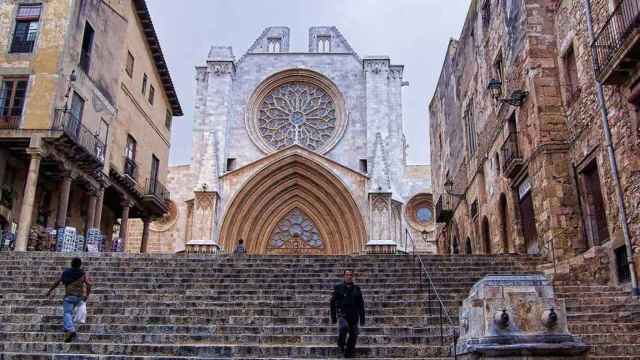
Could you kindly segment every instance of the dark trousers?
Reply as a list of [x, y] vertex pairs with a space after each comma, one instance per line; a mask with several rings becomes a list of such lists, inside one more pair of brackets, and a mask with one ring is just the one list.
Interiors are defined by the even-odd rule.
[[[338, 321], [338, 346], [345, 351], [345, 355], [353, 355], [355, 350], [357, 339], [359, 332], [357, 319], [350, 319], [348, 320], [342, 317]], [[345, 339], [346, 341], [346, 348], [345, 345]]]

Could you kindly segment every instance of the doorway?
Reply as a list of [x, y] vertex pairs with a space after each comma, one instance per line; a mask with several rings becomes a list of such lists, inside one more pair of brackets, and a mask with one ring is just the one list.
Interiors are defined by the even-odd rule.
[[518, 186], [519, 204], [520, 215], [527, 254], [535, 255], [540, 253], [540, 247], [538, 241], [538, 237], [533, 203], [531, 191], [531, 183], [529, 178], [527, 178]]

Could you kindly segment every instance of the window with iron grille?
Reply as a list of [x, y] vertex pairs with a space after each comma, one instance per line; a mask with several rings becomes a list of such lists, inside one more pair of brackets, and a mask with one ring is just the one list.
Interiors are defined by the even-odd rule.
[[131, 52], [128, 52], [127, 57], [126, 67], [125, 70], [129, 77], [132, 78], [133, 74], [135, 60]]
[[91, 61], [91, 57], [95, 32], [91, 25], [87, 21], [85, 24], [84, 32], [81, 49], [80, 59], [79, 66], [84, 72], [88, 74], [90, 69]]
[[8, 122], [10, 118], [20, 117], [22, 114], [27, 87], [28, 82], [27, 78], [15, 78], [13, 79], [4, 79], [0, 86], [0, 121]]
[[[494, 62], [494, 77], [501, 82], [502, 86], [500, 95], [503, 96], [505, 95], [505, 91], [506, 83], [504, 73], [504, 62], [503, 57], [502, 50], [500, 50]], [[499, 101], [498, 104], [502, 104]]]
[[33, 51], [40, 29], [40, 18], [42, 6], [41, 4], [25, 4], [18, 7], [14, 32], [10, 50], [11, 53], [29, 53]]

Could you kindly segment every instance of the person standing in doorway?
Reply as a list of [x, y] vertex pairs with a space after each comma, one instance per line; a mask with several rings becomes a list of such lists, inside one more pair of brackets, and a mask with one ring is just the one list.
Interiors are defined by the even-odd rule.
[[233, 254], [237, 256], [240, 256], [245, 254], [246, 253], [246, 249], [243, 243], [243, 239], [240, 239], [235, 249]]
[[64, 270], [61, 276], [51, 287], [47, 294], [49, 298], [53, 291], [62, 283], [65, 287], [65, 294], [63, 302], [64, 318], [64, 341], [68, 343], [72, 341], [76, 336], [76, 330], [73, 318], [75, 307], [79, 305], [84, 301], [86, 302], [91, 292], [92, 283], [89, 276], [82, 268], [82, 262], [80, 258], [73, 258], [71, 262], [71, 267]]
[[345, 357], [349, 358], [354, 356], [358, 333], [359, 333], [358, 323], [363, 327], [365, 323], [365, 310], [363, 296], [359, 287], [354, 283], [352, 270], [344, 270], [344, 282], [335, 286], [331, 299], [330, 304], [331, 319], [333, 324], [338, 324], [338, 346], [339, 350]]

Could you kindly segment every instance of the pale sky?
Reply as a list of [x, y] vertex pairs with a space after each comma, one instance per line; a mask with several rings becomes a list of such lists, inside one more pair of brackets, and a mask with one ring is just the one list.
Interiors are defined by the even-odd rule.
[[184, 111], [185, 116], [175, 119], [173, 125], [170, 165], [189, 163], [191, 158], [191, 127], [195, 93], [195, 66], [204, 65], [209, 48], [213, 45], [232, 46], [237, 60], [242, 55], [267, 26], [288, 26], [291, 30], [291, 51], [307, 51], [307, 33], [310, 26], [336, 26], [359, 55], [389, 55], [392, 63], [405, 65], [404, 80], [411, 84], [403, 90], [404, 131], [409, 145], [408, 156], [409, 163], [429, 163], [428, 102], [434, 92], [449, 39], [459, 37], [470, 0], [235, 0], [147, 0], [148, 5]]

